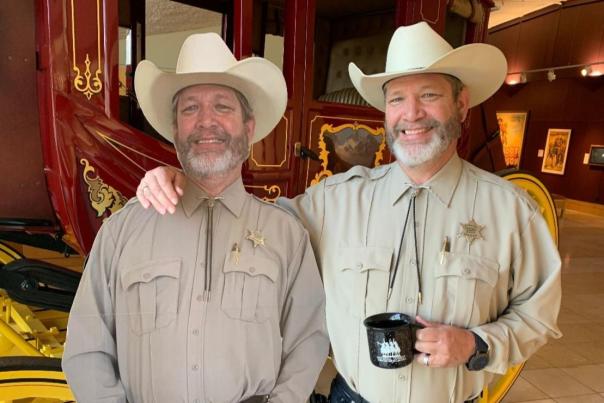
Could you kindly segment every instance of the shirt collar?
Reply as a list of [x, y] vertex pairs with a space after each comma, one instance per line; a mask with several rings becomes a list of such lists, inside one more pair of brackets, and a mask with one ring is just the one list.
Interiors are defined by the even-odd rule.
[[[225, 189], [222, 194], [216, 197], [231, 213], [237, 217], [239, 217], [248, 194], [245, 190], [241, 177], [240, 177]], [[206, 199], [210, 197], [205, 190], [204, 190], [194, 182], [187, 177], [187, 180], [182, 198], [182, 205], [185, 213], [189, 218], [202, 203]]]
[[430, 179], [422, 185], [415, 185], [402, 169], [396, 161], [390, 175], [390, 185], [391, 191], [390, 200], [393, 205], [411, 188], [421, 189], [420, 188], [426, 189], [431, 193], [444, 205], [448, 207], [458, 185], [461, 176], [463, 163], [459, 156], [455, 153], [443, 167]]

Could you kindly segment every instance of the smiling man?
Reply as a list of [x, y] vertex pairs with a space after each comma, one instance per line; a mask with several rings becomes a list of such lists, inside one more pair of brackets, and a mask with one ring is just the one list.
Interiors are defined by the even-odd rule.
[[174, 215], [164, 216], [142, 208], [136, 198], [106, 221], [96, 237], [70, 315], [63, 364], [67, 379], [79, 402], [247, 402], [305, 402], [312, 391], [329, 349], [324, 322], [324, 293], [307, 232], [292, 215], [245, 192], [241, 176], [242, 163], [247, 159], [251, 142], [258, 141], [271, 132], [284, 112], [287, 98], [285, 82], [279, 68], [262, 58], [251, 58], [238, 62], [217, 34], [203, 34], [190, 36], [182, 46], [175, 74], [162, 72], [152, 62], [144, 61], [136, 68], [135, 85], [141, 108], [153, 127], [174, 144], [186, 177], [182, 202]]
[[[540, 210], [528, 195], [510, 183], [461, 160], [455, 150], [468, 109], [488, 99], [502, 84], [508, 68], [503, 54], [493, 46], [474, 43], [454, 49], [425, 23], [397, 28], [389, 46], [385, 73], [365, 76], [353, 63], [348, 68], [354, 86], [368, 103], [384, 112], [388, 144], [398, 161], [376, 168], [354, 167], [347, 172], [329, 177], [296, 198], [277, 201], [300, 217], [308, 231], [319, 262], [326, 293], [327, 324], [338, 374], [332, 383], [331, 403], [456, 402], [474, 401], [495, 374], [504, 374], [511, 366], [525, 361], [551, 337], [561, 337], [556, 322], [561, 300], [559, 255]], [[370, 361], [367, 337], [362, 321], [368, 316], [384, 312], [400, 312], [413, 316], [426, 327], [418, 331], [415, 347], [419, 352], [413, 364], [396, 370], [377, 368]], [[182, 179], [175, 171], [163, 168], [147, 173], [138, 192], [146, 185], [153, 191], [140, 203], [165, 211], [173, 211]]]

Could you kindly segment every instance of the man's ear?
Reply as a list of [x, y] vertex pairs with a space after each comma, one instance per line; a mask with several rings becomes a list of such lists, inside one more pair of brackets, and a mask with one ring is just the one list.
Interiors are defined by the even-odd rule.
[[255, 130], [255, 118], [253, 117], [243, 124], [246, 126], [247, 130], [248, 139], [250, 144], [251, 144], [254, 136]]
[[465, 121], [468, 113], [469, 107], [469, 90], [464, 86], [461, 90], [459, 94], [456, 102], [456, 106], [458, 110], [461, 122]]

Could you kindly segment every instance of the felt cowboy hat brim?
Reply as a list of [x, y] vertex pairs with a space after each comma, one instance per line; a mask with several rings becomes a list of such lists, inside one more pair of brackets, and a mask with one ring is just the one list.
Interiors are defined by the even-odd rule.
[[387, 56], [386, 72], [372, 75], [365, 75], [354, 63], [349, 63], [349, 73], [352, 83], [364, 99], [371, 105], [381, 111], [385, 111], [384, 85], [389, 81], [399, 77], [427, 73], [438, 73], [451, 75], [458, 78], [468, 88], [470, 96], [469, 107], [475, 106], [486, 100], [497, 91], [505, 79], [507, 72], [507, 63], [504, 55], [500, 50], [493, 46], [485, 44], [470, 44], [454, 49], [424, 22], [410, 26], [400, 27], [395, 32], [390, 43]]
[[134, 84], [140, 107], [150, 124], [163, 136], [173, 143], [175, 129], [173, 125], [172, 104], [174, 95], [180, 90], [193, 85], [207, 84], [227, 86], [236, 89], [244, 95], [252, 108], [256, 124], [252, 142], [258, 142], [272, 131], [283, 115], [287, 101], [287, 89], [281, 70], [265, 58], [251, 57], [240, 61], [236, 60], [228, 48], [217, 34], [197, 34], [189, 37], [182, 46], [175, 73], [164, 72], [153, 63], [147, 60], [141, 61], [136, 70]]

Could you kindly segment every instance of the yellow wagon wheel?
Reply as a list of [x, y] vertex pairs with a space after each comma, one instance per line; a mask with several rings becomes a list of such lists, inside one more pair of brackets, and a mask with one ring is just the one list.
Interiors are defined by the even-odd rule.
[[61, 368], [61, 360], [56, 358], [40, 357], [0, 357], [0, 402], [6, 403], [10, 402], [19, 403], [41, 403], [76, 402], [68, 386]]
[[[527, 173], [518, 171], [505, 171], [499, 175], [522, 188], [537, 202], [546, 221], [553, 239], [558, 245], [558, 224], [555, 206], [551, 195], [541, 181], [535, 177]], [[483, 392], [480, 403], [495, 403], [500, 402], [507, 393], [520, 374], [525, 364], [523, 363], [510, 368], [506, 374], [493, 381]]]
[[[57, 358], [16, 356], [17, 357], [0, 357], [0, 403], [46, 403], [75, 402], [73, 395], [67, 384], [64, 374], [61, 369], [61, 360]], [[0, 242], [0, 267], [13, 261], [23, 258], [19, 253], [6, 244]]]

